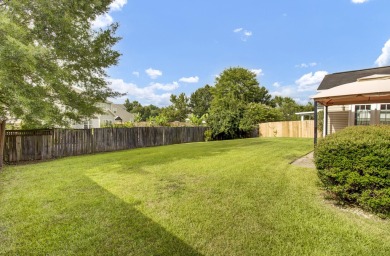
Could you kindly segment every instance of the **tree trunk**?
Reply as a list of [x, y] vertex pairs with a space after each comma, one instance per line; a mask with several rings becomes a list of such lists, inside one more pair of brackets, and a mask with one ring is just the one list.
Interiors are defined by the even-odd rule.
[[0, 120], [0, 171], [3, 165], [4, 148], [5, 142], [5, 136], [6, 120]]

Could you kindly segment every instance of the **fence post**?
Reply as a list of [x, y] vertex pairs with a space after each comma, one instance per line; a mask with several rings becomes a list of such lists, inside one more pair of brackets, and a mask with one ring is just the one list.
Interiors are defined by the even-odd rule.
[[0, 169], [2, 168], [3, 164], [4, 154], [5, 136], [6, 120], [1, 120], [0, 123]]
[[317, 107], [318, 109], [318, 105], [317, 101], [314, 101], [314, 143], [315, 147], [317, 144], [318, 130], [317, 132], [318, 126], [317, 128], [318, 124], [318, 112]]

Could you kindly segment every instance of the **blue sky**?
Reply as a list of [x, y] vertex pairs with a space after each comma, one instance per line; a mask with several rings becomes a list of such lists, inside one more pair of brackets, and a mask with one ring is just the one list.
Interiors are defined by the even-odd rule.
[[169, 95], [184, 92], [188, 96], [197, 89], [207, 84], [214, 85], [216, 76], [226, 68], [239, 66], [254, 71], [261, 86], [265, 86], [272, 95], [288, 96], [303, 104], [314, 94], [324, 75], [336, 72], [390, 65], [390, 0], [242, 0], [238, 1], [206, 0], [189, 1], [183, 0], [115, 0], [108, 15], [99, 17], [94, 23], [94, 27], [103, 27], [113, 21], [118, 22], [120, 26], [116, 34], [123, 39], [114, 47], [122, 53], [119, 64], [108, 71], [112, 88], [127, 95], [113, 101], [122, 104], [126, 98], [139, 101], [144, 105], [152, 104], [160, 106], [170, 105]]

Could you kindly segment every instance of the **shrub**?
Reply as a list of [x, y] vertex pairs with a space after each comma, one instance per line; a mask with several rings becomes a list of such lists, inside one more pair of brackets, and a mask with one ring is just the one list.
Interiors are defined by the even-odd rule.
[[390, 126], [372, 126], [364, 127], [360, 126], [356, 127], [349, 127], [337, 133], [331, 135], [321, 140], [318, 144], [315, 150], [315, 163], [318, 170], [318, 174], [326, 189], [333, 194], [340, 202], [350, 204], [355, 204], [363, 208], [380, 214], [389, 216], [390, 212]]
[[212, 135], [212, 131], [213, 130], [209, 129], [205, 131], [204, 134], [205, 140], [206, 142], [214, 140], [213, 139]]
[[127, 121], [123, 123], [117, 123], [105, 124], [100, 127], [102, 128], [130, 128], [134, 127], [134, 123], [130, 121]]
[[160, 115], [154, 117], [150, 117], [148, 120], [149, 122], [149, 126], [170, 126], [170, 122], [169, 124], [167, 117], [163, 115], [160, 114]]

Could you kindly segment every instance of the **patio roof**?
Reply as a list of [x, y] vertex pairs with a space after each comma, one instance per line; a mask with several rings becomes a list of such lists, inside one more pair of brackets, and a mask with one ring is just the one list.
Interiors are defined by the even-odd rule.
[[376, 74], [369, 76], [360, 78], [355, 82], [345, 84], [334, 87], [320, 92], [316, 95], [312, 97], [315, 101], [325, 106], [339, 105], [356, 104], [384, 103], [390, 103], [390, 74]]
[[318, 88], [319, 91], [325, 90], [344, 84], [351, 83], [357, 81], [357, 79], [377, 74], [385, 74], [389, 75], [390, 73], [390, 66], [386, 66], [384, 67], [380, 67], [357, 70], [339, 72], [326, 75]]

